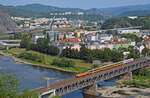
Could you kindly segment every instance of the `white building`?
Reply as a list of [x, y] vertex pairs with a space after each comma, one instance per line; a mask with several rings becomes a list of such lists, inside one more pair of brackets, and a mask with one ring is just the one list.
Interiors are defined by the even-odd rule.
[[45, 38], [45, 36], [43, 34], [39, 33], [35, 34], [33, 34], [31, 38], [31, 42], [36, 44], [38, 39], [41, 38]]
[[48, 33], [49, 34], [50, 40], [51, 41], [58, 40], [59, 36], [59, 33], [61, 32], [57, 31], [46, 31], [46, 36], [45, 34], [46, 38]]
[[129, 30], [118, 30], [117, 29], [118, 33], [123, 34], [129, 34], [132, 33], [130, 34], [135, 33], [139, 33], [141, 31], [138, 29], [133, 29]]
[[139, 17], [137, 16], [128, 16], [129, 19], [137, 19]]
[[143, 44], [139, 44], [135, 46], [134, 45], [134, 49], [138, 50], [140, 53], [140, 55], [145, 47]]
[[100, 34], [98, 37], [98, 41], [99, 39], [101, 43], [102, 41], [102, 43], [106, 40], [111, 40], [113, 36], [114, 35], [108, 34]]

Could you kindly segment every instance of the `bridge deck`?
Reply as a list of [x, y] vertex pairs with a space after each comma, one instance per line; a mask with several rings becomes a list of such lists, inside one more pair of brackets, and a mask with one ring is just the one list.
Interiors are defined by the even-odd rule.
[[[82, 80], [89, 79], [87, 78], [91, 77], [96, 74], [102, 74], [108, 72], [112, 70], [118, 69], [118, 67], [116, 67], [112, 69], [108, 69], [104, 71], [100, 71], [100, 72], [94, 74], [90, 74], [90, 75], [77, 78], [75, 77], [65, 80], [60, 81], [53, 84], [50, 84], [50, 87], [55, 89], [66, 86], [69, 84], [71, 84], [79, 81]], [[143, 59], [137, 59], [136, 61], [128, 63], [129, 64], [122, 65], [125, 66], [129, 66], [129, 65], [145, 60]], [[120, 65], [119, 67], [121, 67]]]
[[[114, 68], [109, 69], [102, 71], [92, 74], [86, 76], [80, 77], [79, 78], [75, 77], [64, 80], [59, 81], [53, 84], [50, 84], [49, 87], [43, 87], [36, 89], [36, 91], [41, 92], [45, 92], [51, 89], [57, 89], [61, 88], [66, 87], [69, 85], [71, 85], [75, 83], [78, 83], [83, 80], [83, 81], [86, 80], [87, 80], [96, 76], [103, 75], [106, 73], [107, 73], [120, 69], [124, 67], [127, 67], [138, 63], [148, 60], [145, 58], [139, 58], [141, 59], [136, 59], [135, 61], [125, 64], [121, 66], [118, 66]], [[118, 73], [117, 75], [119, 75]]]

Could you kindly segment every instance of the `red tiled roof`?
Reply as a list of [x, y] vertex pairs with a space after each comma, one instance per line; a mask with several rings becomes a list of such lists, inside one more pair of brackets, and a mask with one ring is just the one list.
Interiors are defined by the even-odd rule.
[[119, 42], [115, 42], [115, 44], [125, 44], [130, 42], [128, 41], [117, 41]]
[[93, 33], [88, 33], [87, 35], [91, 36], [95, 34]]
[[110, 42], [110, 40], [106, 40], [103, 42]]
[[112, 40], [118, 39], [118, 37], [112, 37]]
[[79, 38], [73, 38], [75, 39], [65, 40], [56, 40], [56, 42], [65, 43], [76, 43], [81, 42], [81, 39]]

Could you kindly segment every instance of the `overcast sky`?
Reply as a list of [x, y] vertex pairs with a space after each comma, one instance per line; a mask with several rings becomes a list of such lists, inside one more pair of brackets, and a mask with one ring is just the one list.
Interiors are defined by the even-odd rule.
[[38, 3], [48, 5], [60, 7], [64, 7], [77, 8], [85, 8], [83, 9], [92, 8], [100, 8], [115, 7], [120, 6], [131, 5], [135, 5], [146, 4], [150, 3], [150, 0], [0, 0], [0, 4], [7, 5], [23, 5], [27, 4]]

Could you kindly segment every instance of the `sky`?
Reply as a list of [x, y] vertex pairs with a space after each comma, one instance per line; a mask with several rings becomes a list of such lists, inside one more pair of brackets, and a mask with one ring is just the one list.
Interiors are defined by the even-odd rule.
[[77, 8], [89, 9], [90, 8], [101, 8], [116, 7], [120, 6], [133, 5], [148, 4], [150, 4], [150, 0], [0, 0], [0, 4], [7, 5], [24, 5], [28, 4], [37, 3], [47, 5], [61, 7]]

